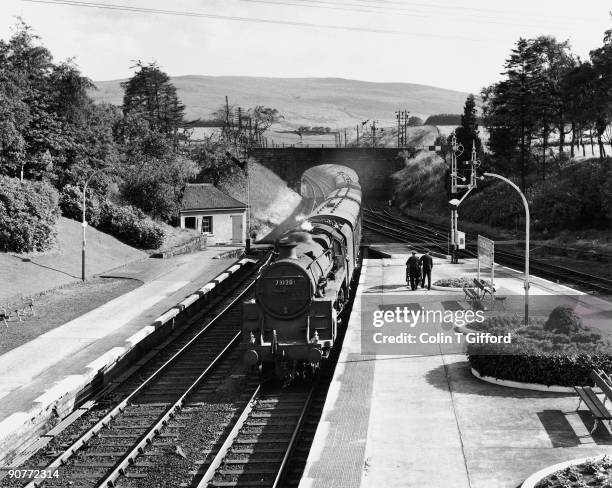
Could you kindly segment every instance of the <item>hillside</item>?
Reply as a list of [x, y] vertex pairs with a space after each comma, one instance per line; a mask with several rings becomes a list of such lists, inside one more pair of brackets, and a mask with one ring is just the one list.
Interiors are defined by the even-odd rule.
[[[290, 188], [284, 180], [263, 165], [251, 160], [248, 164], [249, 171], [251, 215], [251, 232], [255, 234], [255, 239], [260, 239], [297, 210], [302, 201], [301, 196]], [[221, 181], [219, 186], [223, 191], [237, 199], [246, 203], [247, 187], [246, 176], [241, 172], [237, 173]]]
[[[230, 103], [247, 107], [262, 105], [277, 108], [285, 118], [282, 126], [295, 128], [302, 125], [311, 126], [328, 126], [332, 128], [351, 127], [363, 121], [375, 119], [383, 125], [392, 125], [396, 124], [395, 111], [403, 108], [424, 119], [431, 114], [442, 113], [461, 113], [467, 93], [411, 83], [379, 83], [337, 78], [262, 78], [258, 77], [174, 76], [172, 80], [186, 108], [186, 118], [190, 120], [199, 118], [208, 119], [211, 113], [224, 104], [227, 95]], [[119, 80], [95, 82], [98, 90], [91, 93], [94, 99], [121, 105], [123, 94]]]
[[[0, 274], [0, 303], [5, 303], [23, 295], [32, 295], [48, 289], [79, 280], [81, 275], [81, 256], [82, 228], [80, 222], [61, 217], [57, 223], [58, 241], [55, 250], [46, 254], [29, 256], [25, 262], [21, 256], [0, 252], [0, 267], [4, 272]], [[112, 237], [89, 226], [87, 230], [87, 276], [120, 266], [128, 262], [147, 257], [146, 253], [124, 244]]]

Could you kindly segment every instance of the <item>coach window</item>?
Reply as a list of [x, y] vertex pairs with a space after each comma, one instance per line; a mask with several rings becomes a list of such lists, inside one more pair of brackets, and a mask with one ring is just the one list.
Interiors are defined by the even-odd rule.
[[202, 221], [201, 232], [204, 233], [213, 233], [212, 216], [204, 216], [206, 217], [202, 217]]
[[196, 217], [185, 217], [184, 220], [184, 224], [185, 228], [192, 229], [196, 229]]

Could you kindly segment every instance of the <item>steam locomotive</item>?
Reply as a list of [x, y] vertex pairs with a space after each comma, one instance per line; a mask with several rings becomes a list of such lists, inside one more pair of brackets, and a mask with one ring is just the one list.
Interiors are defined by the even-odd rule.
[[276, 243], [276, 258], [261, 269], [256, 284], [255, 299], [243, 303], [242, 316], [242, 338], [245, 349], [243, 359], [246, 364], [257, 366], [267, 377], [270, 373], [279, 378], [290, 378], [300, 375], [308, 376], [316, 372], [321, 361], [327, 358], [337, 337], [340, 313], [349, 299], [351, 280], [358, 264], [361, 235], [361, 188], [354, 172], [339, 165], [325, 165], [324, 172], [327, 186], [333, 182], [333, 189], [301, 224], [285, 233]]

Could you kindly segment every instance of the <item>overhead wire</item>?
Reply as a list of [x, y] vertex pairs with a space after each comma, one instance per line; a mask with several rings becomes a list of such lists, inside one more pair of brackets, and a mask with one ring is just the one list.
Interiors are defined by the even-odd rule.
[[267, 24], [275, 24], [291, 26], [350, 31], [418, 37], [447, 39], [459, 41], [478, 42], [486, 41], [493, 42], [504, 42], [499, 39], [489, 39], [481, 37], [474, 37], [440, 34], [428, 32], [416, 32], [401, 30], [354, 26], [349, 25], [327, 24], [253, 17], [249, 17], [215, 14], [201, 12], [160, 9], [145, 7], [134, 7], [125, 5], [72, 0], [21, 0], [25, 2], [55, 5], [60, 5], [122, 11], [133, 13], [169, 15], [243, 22]]
[[[590, 18], [560, 15], [549, 12], [534, 12], [532, 8], [527, 11], [519, 11], [505, 10], [477, 7], [472, 7], [464, 5], [448, 4], [437, 4], [416, 2], [412, 1], [384, 0], [350, 0], [363, 4], [370, 4], [374, 6], [391, 5], [396, 5], [402, 7], [410, 6], [431, 9], [440, 9], [446, 11], [454, 10], [459, 11], [488, 13], [504, 15], [504, 17], [510, 15], [519, 17], [523, 19], [526, 17], [536, 17], [548, 21], [551, 19], [560, 19], [573, 22], [577, 20], [588, 22], [592, 22], [596, 18]], [[343, 0], [337, 0], [336, 4], [342, 4]], [[297, 0], [300, 1], [309, 1], [307, 0]]]
[[[359, 13], [371, 13], [383, 15], [388, 15], [421, 18], [433, 18], [437, 19], [444, 18], [457, 19], [478, 24], [511, 25], [527, 27], [541, 27], [541, 23], [535, 18], [528, 19], [538, 23], [533, 23], [527, 22], [525, 18], [517, 18], [509, 19], [506, 17], [487, 17], [479, 16], [466, 12], [453, 13], [449, 12], [442, 13], [437, 11], [429, 12], [425, 9], [387, 7], [371, 2], [364, 4], [319, 0], [239, 0], [242, 2], [286, 6], [323, 9], [332, 10], [349, 11]], [[570, 27], [569, 21], [562, 26]], [[550, 18], [546, 22], [551, 23]], [[352, 0], [355, 1], [366, 1], [364, 0]], [[561, 27], [561, 22], [557, 24]]]

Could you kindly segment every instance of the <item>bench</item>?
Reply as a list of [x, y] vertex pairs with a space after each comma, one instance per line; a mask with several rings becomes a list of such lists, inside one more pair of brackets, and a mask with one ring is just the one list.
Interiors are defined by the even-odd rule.
[[600, 388], [604, 396], [603, 403], [590, 386], [575, 386], [574, 388], [579, 397], [579, 402], [576, 411], [580, 408], [581, 403], [585, 403], [591, 412], [594, 418], [594, 424], [589, 434], [593, 434], [597, 427], [600, 421], [605, 420], [609, 422], [612, 420], [612, 415], [605, 405], [605, 403], [608, 399], [612, 400], [612, 382], [606, 373], [595, 370], [591, 370], [590, 375], [596, 386]]
[[487, 293], [489, 294], [491, 298], [494, 298], [495, 291], [496, 291], [494, 287], [490, 285], [482, 279], [480, 280], [474, 277], [473, 281], [476, 288], [482, 292], [482, 294], [481, 298], [484, 298]]
[[35, 316], [34, 302], [32, 298], [28, 297], [22, 297], [22, 303], [21, 314], [24, 316]]
[[481, 298], [477, 290], [477, 289], [469, 287], [467, 285], [463, 287], [463, 291], [465, 295], [466, 301], [472, 305], [473, 306], [481, 306]]

